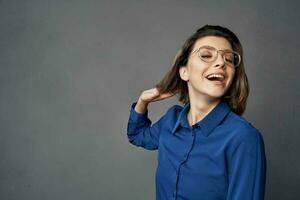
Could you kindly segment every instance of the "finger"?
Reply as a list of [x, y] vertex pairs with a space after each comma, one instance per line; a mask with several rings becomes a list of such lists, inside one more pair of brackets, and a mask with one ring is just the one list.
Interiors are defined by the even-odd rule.
[[159, 94], [159, 92], [156, 88], [152, 88], [154, 89], [146, 90], [150, 93], [155, 94]]
[[145, 94], [150, 97], [155, 97], [159, 95], [160, 94], [156, 91], [152, 90], [147, 90], [149, 91], [145, 91]]
[[154, 98], [152, 101], [156, 101], [165, 99], [171, 96], [172, 95], [161, 95], [159, 96]]
[[154, 101], [158, 101], [163, 99], [159, 96], [156, 97], [151, 100]]
[[166, 98], [174, 95], [174, 93], [165, 93], [161, 95], [160, 94], [161, 98]]

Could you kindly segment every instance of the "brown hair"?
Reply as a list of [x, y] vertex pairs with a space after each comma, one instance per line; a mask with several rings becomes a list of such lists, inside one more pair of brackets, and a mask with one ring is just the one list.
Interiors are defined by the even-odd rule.
[[187, 64], [189, 56], [191, 52], [194, 47], [195, 42], [199, 39], [206, 36], [217, 36], [222, 37], [228, 40], [232, 47], [232, 49], [240, 54], [242, 59], [240, 65], [236, 69], [234, 77], [232, 82], [226, 93], [222, 97], [228, 104], [233, 112], [239, 115], [243, 114], [246, 108], [247, 99], [249, 94], [249, 86], [247, 77], [245, 71], [243, 59], [243, 53], [242, 46], [238, 38], [233, 32], [226, 28], [221, 26], [209, 25], [205, 25], [199, 29], [192, 35], [187, 39], [181, 48], [177, 53], [175, 57], [174, 62], [171, 69], [155, 87], [162, 93], [178, 93], [179, 97], [178, 98], [179, 102], [185, 104], [189, 102], [188, 87], [186, 81], [182, 80], [179, 74], [179, 69], [183, 66]]

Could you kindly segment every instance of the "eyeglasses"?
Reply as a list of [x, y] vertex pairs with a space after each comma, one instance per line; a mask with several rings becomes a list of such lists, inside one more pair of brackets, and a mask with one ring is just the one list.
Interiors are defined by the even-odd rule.
[[225, 63], [227, 65], [231, 67], [237, 67], [239, 66], [241, 62], [241, 58], [240, 54], [234, 51], [230, 50], [217, 50], [216, 48], [209, 46], [203, 46], [199, 48], [194, 50], [192, 53], [197, 53], [198, 57], [203, 61], [209, 63], [213, 62], [217, 59], [219, 51], [220, 52], [222, 53], [221, 56], [222, 56]]

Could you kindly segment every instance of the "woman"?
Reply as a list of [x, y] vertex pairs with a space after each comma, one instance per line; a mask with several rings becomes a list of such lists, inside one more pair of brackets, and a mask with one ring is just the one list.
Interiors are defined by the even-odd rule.
[[[175, 199], [198, 200], [260, 200], [264, 199], [266, 175], [266, 162], [263, 138], [260, 132], [241, 116], [245, 110], [249, 89], [247, 78], [244, 67], [242, 46], [236, 35], [228, 29], [220, 26], [206, 25], [198, 30], [191, 36], [187, 40], [177, 54], [172, 68], [154, 88], [143, 91], [137, 102], [132, 103], [127, 130], [128, 139], [132, 144], [150, 150], [158, 150], [158, 164], [156, 172], [156, 199], [163, 200]], [[149, 103], [170, 97], [179, 94], [179, 100], [185, 106], [173, 105], [158, 121], [153, 124], [148, 117], [147, 107]]]

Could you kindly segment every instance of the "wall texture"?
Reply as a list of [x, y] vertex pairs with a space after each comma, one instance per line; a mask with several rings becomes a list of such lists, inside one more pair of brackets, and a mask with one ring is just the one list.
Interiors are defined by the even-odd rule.
[[[251, 91], [246, 112], [244, 117], [262, 132], [265, 141], [268, 164], [268, 174], [266, 192], [266, 200], [293, 200], [300, 199], [300, 151], [299, 144], [300, 116], [299, 69], [300, 26], [299, 1], [261, 1], [257, 0], [247, 1], [188, 1], [170, 0], [154, 1], [138, 0], [134, 1], [52, 0], [32, 1], [0, 0], [0, 196], [0, 200], [63, 200], [136, 199], [151, 200], [155, 198], [154, 176], [156, 164], [156, 152], [134, 147], [127, 142], [126, 129], [130, 106], [143, 90], [151, 88], [168, 71], [177, 50], [188, 36], [198, 28], [206, 24], [217, 24], [227, 26], [238, 35], [244, 47], [246, 71], [250, 82]], [[155, 121], [173, 104], [178, 104], [176, 97], [149, 106], [150, 117]]]

